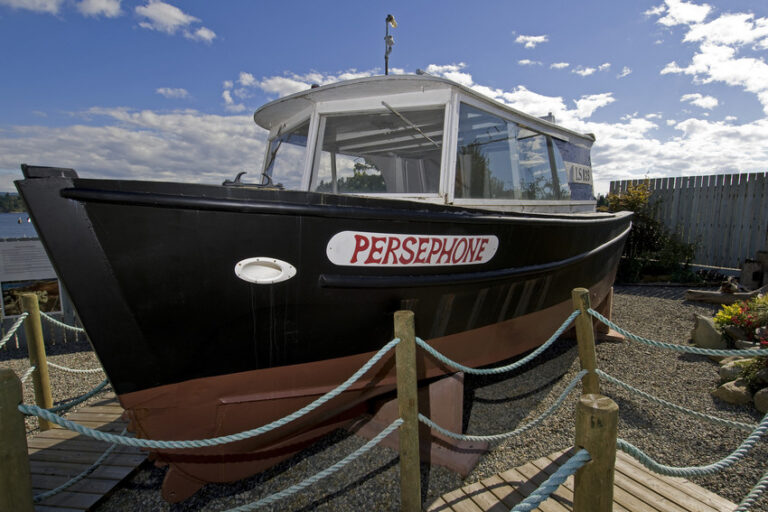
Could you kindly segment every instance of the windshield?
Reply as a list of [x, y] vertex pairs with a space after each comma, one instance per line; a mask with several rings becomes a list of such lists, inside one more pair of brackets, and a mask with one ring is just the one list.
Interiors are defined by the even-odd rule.
[[265, 178], [264, 184], [278, 186], [288, 189], [297, 189], [301, 188], [306, 152], [309, 124], [308, 120], [295, 128], [283, 134], [278, 134], [270, 143], [264, 173], [269, 179]]
[[314, 161], [311, 190], [320, 192], [341, 193], [438, 194], [442, 151], [444, 107], [417, 110], [397, 109], [383, 103], [387, 111], [323, 116], [318, 148]]

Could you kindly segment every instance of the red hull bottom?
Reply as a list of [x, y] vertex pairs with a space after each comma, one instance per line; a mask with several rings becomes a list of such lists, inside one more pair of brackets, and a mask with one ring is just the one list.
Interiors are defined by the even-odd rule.
[[[141, 438], [171, 440], [205, 439], [249, 430], [284, 417], [305, 406], [336, 387], [372, 357], [373, 352], [353, 356], [284, 367], [205, 378], [119, 395], [120, 400], [131, 422], [131, 429]], [[395, 389], [395, 351], [385, 357], [348, 390], [315, 411], [284, 426], [252, 439], [210, 448], [153, 452], [157, 464], [170, 466], [163, 485], [163, 497], [169, 502], [178, 502], [192, 495], [206, 482], [230, 482], [242, 479], [264, 470], [305, 448], [334, 429], [350, 424], [354, 418], [367, 412], [367, 400]], [[430, 344], [447, 357], [472, 367], [482, 366], [513, 357], [541, 345], [573, 310], [572, 302], [566, 301], [549, 308], [514, 319], [456, 334], [430, 340]], [[456, 373], [421, 350], [416, 350], [419, 380]], [[612, 280], [605, 279], [590, 289], [592, 304], [602, 304], [609, 296]]]

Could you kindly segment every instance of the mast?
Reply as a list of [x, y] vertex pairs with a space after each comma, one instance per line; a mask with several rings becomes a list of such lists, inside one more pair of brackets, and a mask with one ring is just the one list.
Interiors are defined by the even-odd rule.
[[391, 53], [394, 42], [393, 37], [389, 33], [389, 28], [390, 24], [393, 28], [397, 28], [397, 22], [392, 14], [388, 14], [385, 20], [385, 26], [386, 32], [384, 40], [385, 40], [385, 75], [388, 75], [388, 68], [389, 54]]

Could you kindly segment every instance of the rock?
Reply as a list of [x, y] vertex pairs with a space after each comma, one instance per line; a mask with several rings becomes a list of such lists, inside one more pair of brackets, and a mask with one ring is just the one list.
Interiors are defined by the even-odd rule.
[[756, 374], [755, 378], [756, 382], [760, 384], [768, 385], [768, 368], [764, 368], [760, 370]]
[[748, 358], [739, 356], [726, 356], [728, 357], [724, 357], [718, 362], [721, 366], [729, 363], [735, 361], [742, 361], [750, 358]]
[[734, 381], [725, 383], [712, 392], [712, 395], [728, 403], [740, 405], [745, 405], [751, 403], [753, 399], [752, 393], [750, 392], [746, 382], [742, 378]]
[[719, 330], [715, 326], [713, 318], [700, 315], [695, 315], [695, 326], [691, 333], [691, 337], [695, 345], [702, 348], [711, 349], [727, 349], [726, 342]]
[[763, 388], [755, 393], [754, 398], [754, 404], [756, 408], [762, 413], [768, 413], [768, 388]]
[[723, 328], [724, 332], [733, 339], [737, 341], [740, 340], [746, 340], [747, 336], [746, 331], [740, 327], [732, 325], [728, 325]]
[[722, 365], [719, 369], [719, 374], [722, 381], [726, 382], [735, 380], [739, 378], [742, 372], [745, 365], [749, 363], [752, 359], [738, 359]]

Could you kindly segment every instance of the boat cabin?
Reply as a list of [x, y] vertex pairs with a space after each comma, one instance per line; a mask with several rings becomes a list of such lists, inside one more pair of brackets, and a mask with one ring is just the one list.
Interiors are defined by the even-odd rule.
[[262, 168], [264, 184], [291, 190], [384, 197], [501, 211], [565, 213], [594, 211], [590, 150], [595, 137], [562, 128], [547, 120], [528, 115], [490, 99], [454, 82], [439, 77], [416, 75], [392, 75], [357, 79], [313, 88], [268, 103], [255, 112], [254, 119], [259, 126], [269, 130], [268, 145]]

